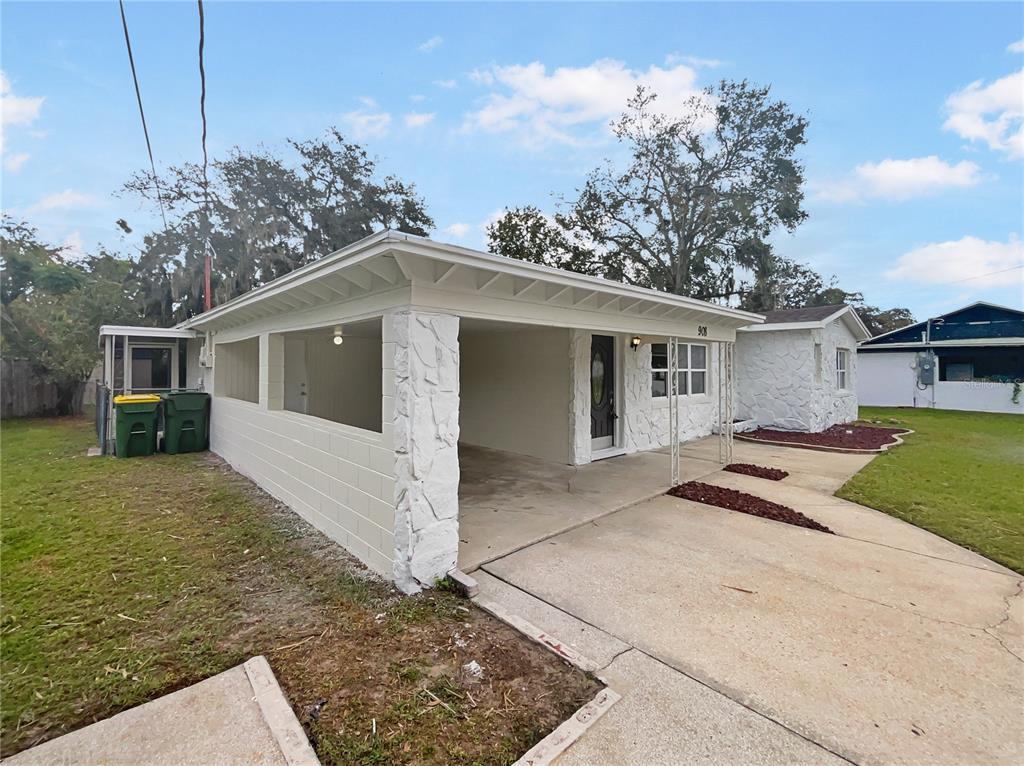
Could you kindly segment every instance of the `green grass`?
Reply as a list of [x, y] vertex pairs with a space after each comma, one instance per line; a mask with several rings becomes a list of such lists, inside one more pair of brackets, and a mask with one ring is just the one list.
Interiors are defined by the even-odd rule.
[[[257, 654], [265, 655], [325, 763], [508, 764], [593, 695], [598, 686], [453, 593], [436, 591], [405, 599], [382, 581], [371, 578], [339, 548], [208, 454], [159, 455], [128, 460], [84, 456], [94, 439], [91, 424], [80, 420], [5, 421], [2, 425], [2, 517], [0, 545], [0, 745], [6, 755], [224, 671]], [[460, 712], [468, 696], [458, 690], [460, 665], [475, 657], [488, 667], [488, 683], [473, 688], [474, 704], [456, 724], [445, 706], [430, 704], [427, 688]], [[474, 636], [464, 650], [450, 647], [453, 633]], [[315, 717], [304, 717], [314, 703], [323, 710]]]
[[840, 497], [887, 512], [981, 554], [1020, 573], [1024, 573], [1024, 416], [937, 410], [862, 407], [860, 413], [861, 420], [914, 429], [903, 444], [879, 456], [838, 491]]

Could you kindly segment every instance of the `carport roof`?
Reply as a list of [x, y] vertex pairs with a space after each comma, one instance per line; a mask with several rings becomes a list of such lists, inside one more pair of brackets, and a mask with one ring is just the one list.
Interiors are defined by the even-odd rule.
[[761, 315], [685, 297], [531, 263], [398, 232], [385, 231], [363, 239], [180, 324], [181, 329], [217, 329], [288, 311], [300, 311], [320, 304], [336, 302], [382, 290], [405, 286], [447, 290], [507, 300], [516, 299], [558, 307], [627, 315], [670, 322], [687, 319], [710, 320], [723, 327], [735, 328], [764, 321]]

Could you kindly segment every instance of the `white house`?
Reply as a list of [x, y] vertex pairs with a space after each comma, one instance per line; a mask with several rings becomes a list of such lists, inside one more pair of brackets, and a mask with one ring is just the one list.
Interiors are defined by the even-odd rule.
[[867, 405], [913, 407], [1024, 414], [1024, 311], [984, 302], [976, 302], [960, 309], [872, 338], [858, 346], [860, 372], [858, 391], [861, 402]]
[[764, 323], [743, 328], [736, 336], [736, 418], [740, 421], [754, 421], [757, 426], [786, 430], [818, 432], [838, 423], [850, 422], [857, 418], [857, 344], [871, 335], [851, 306], [841, 304], [767, 312]]
[[[210, 449], [408, 593], [430, 584], [456, 567], [459, 549], [460, 446], [500, 450], [554, 466], [580, 466], [601, 459], [665, 447], [718, 430], [731, 435], [730, 387], [732, 346], [737, 328], [761, 321], [759, 315], [392, 232], [383, 232], [358, 242], [181, 324], [173, 332], [190, 335], [182, 352], [188, 381], [198, 369], [201, 386], [212, 393]], [[664, 488], [679, 474], [676, 452], [660, 477]], [[121, 347], [134, 348], [130, 328], [116, 328], [126, 337]], [[122, 385], [133, 372], [132, 350], [128, 359]], [[107, 341], [111, 362], [118, 345]]]

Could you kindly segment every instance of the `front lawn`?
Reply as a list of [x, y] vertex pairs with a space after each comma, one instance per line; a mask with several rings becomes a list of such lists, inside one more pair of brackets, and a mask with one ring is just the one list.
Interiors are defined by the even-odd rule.
[[1018, 572], [1024, 573], [1024, 416], [921, 409], [861, 407], [861, 420], [888, 426], [905, 426], [916, 432], [905, 437], [905, 443], [877, 457], [838, 491], [840, 497], [881, 510], [979, 553]]
[[[599, 685], [456, 595], [439, 591], [408, 599], [373, 577], [332, 543], [208, 453], [121, 460], [84, 456], [94, 437], [89, 423], [77, 420], [4, 422], [2, 431], [1, 688], [0, 750], [6, 755], [198, 681], [261, 653], [266, 656], [324, 764], [509, 764], [595, 694]], [[473, 659], [483, 667], [482, 680], [461, 671]]]

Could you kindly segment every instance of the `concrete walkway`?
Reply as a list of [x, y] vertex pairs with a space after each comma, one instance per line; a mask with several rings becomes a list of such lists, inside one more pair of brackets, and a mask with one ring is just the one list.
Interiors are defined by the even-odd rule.
[[3, 761], [6, 766], [74, 766], [207, 766], [211, 764], [245, 764], [249, 766], [319, 766], [319, 762], [264, 657], [256, 657], [243, 664], [201, 682], [22, 752]]
[[[828, 535], [664, 496], [624, 509], [491, 562], [476, 572], [482, 605], [514, 613], [567, 643], [624, 697], [559, 760], [559, 764], [812, 763], [1024, 763], [1024, 603], [1021, 577], [964, 549], [881, 513], [833, 498], [831, 493], [871, 458], [738, 443], [735, 460], [785, 468], [793, 474], [781, 484], [709, 470], [701, 479], [782, 501], [832, 527], [839, 534]], [[710, 462], [714, 445], [707, 441], [688, 447], [689, 460]]]

